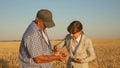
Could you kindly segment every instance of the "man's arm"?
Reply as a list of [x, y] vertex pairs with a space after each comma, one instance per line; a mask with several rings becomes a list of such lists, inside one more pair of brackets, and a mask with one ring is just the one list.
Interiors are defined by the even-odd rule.
[[43, 63], [50, 62], [55, 60], [64, 61], [65, 59], [65, 57], [60, 56], [62, 55], [56, 55], [58, 56], [54, 55], [49, 56], [47, 55], [41, 55], [39, 56], [38, 56], [34, 58], [33, 58], [36, 64], [37, 63]]

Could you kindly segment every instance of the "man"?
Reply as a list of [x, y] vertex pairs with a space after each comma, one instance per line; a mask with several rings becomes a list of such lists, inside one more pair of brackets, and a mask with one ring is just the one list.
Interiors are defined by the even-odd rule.
[[39, 10], [36, 16], [36, 18], [28, 27], [25, 32], [23, 36], [19, 50], [19, 60], [20, 68], [50, 68], [52, 67], [51, 62], [51, 61], [58, 60], [62, 61], [66, 58], [62, 56], [62, 54], [57, 55], [54, 53], [52, 53], [52, 51], [50, 41], [47, 34], [46, 29], [46, 28], [50, 28], [54, 26], [55, 26], [55, 25], [52, 19], [52, 14], [49, 10], [45, 9], [40, 9], [42, 10]]

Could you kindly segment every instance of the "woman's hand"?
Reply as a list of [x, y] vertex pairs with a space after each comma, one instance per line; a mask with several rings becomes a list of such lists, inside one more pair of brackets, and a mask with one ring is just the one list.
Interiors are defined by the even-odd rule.
[[75, 57], [71, 58], [74, 59], [72, 60], [76, 62], [80, 62], [84, 59], [82, 58], [74, 58]]

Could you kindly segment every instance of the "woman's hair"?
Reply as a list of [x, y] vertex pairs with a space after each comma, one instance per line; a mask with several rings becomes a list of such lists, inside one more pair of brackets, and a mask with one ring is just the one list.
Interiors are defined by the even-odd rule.
[[67, 29], [68, 32], [74, 34], [82, 30], [83, 28], [83, 26], [80, 21], [74, 21], [72, 22], [71, 22]]

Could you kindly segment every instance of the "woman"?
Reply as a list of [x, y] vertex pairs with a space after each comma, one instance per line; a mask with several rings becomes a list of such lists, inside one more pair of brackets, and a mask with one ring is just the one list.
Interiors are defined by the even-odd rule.
[[95, 59], [96, 58], [93, 46], [91, 40], [92, 39], [90, 39], [85, 35], [83, 31], [82, 32], [83, 27], [80, 21], [74, 21], [68, 26], [67, 30], [69, 33], [70, 34], [66, 35], [65, 39], [60, 43], [55, 46], [55, 49], [58, 50], [59, 50], [60, 46], [61, 48], [65, 46], [66, 46], [67, 50], [69, 54], [69, 56], [67, 64], [67, 68], [88, 68], [88, 62], [89, 62]]

